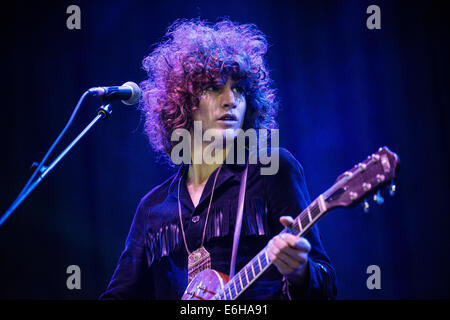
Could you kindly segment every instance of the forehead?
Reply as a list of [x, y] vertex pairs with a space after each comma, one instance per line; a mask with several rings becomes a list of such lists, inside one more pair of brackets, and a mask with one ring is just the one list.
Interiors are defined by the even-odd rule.
[[210, 81], [210, 83], [212, 83], [220, 85], [224, 85], [228, 84], [233, 85], [239, 84], [243, 82], [243, 80], [235, 80], [230, 77], [222, 77], [218, 78], [212, 78]]

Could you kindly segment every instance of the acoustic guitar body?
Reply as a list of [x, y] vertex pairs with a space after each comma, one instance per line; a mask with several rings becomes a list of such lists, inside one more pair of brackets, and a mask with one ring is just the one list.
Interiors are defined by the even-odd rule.
[[224, 286], [229, 280], [229, 276], [214, 270], [210, 269], [205, 269], [196, 275], [189, 284], [182, 297], [182, 300], [211, 300], [219, 290], [221, 290]]

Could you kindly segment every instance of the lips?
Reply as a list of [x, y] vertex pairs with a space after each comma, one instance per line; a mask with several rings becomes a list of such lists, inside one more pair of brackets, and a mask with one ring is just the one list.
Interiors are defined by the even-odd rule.
[[228, 114], [225, 114], [221, 117], [217, 120], [230, 121], [237, 121], [237, 117], [234, 115], [227, 113]]

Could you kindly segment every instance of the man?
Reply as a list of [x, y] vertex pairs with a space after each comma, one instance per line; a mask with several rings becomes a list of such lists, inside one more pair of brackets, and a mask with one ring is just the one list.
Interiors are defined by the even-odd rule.
[[265, 37], [254, 25], [242, 25], [224, 20], [212, 26], [204, 21], [178, 21], [171, 26], [165, 38], [142, 63], [148, 74], [148, 79], [141, 84], [143, 95], [141, 109], [145, 117], [145, 130], [153, 149], [171, 164], [176, 163], [174, 150], [180, 142], [175, 133], [181, 130], [188, 131], [191, 138], [188, 150], [183, 150], [183, 159], [190, 160], [179, 165], [177, 173], [143, 197], [137, 209], [126, 243], [111, 281], [100, 299], [180, 299], [198, 267], [188, 266], [188, 259], [197, 253], [205, 257], [207, 267], [227, 274], [229, 270], [236, 220], [240, 185], [248, 165], [241, 235], [236, 260], [237, 272], [266, 245], [269, 258], [275, 267], [271, 267], [238, 298], [246, 299], [327, 299], [336, 297], [335, 272], [321, 242], [317, 226], [313, 227], [303, 238], [288, 234], [278, 235], [310, 202], [302, 167], [286, 149], [272, 147], [270, 153], [278, 158], [278, 167], [275, 174], [262, 174], [263, 164], [250, 162], [249, 151], [243, 164], [236, 160], [235, 145], [215, 149], [213, 162], [204, 160], [205, 150], [212, 145], [204, 139], [198, 144], [195, 135], [199, 124], [202, 137], [207, 133], [219, 138], [212, 144], [237, 140], [238, 133], [250, 129], [276, 129], [275, 117], [278, 105], [264, 59], [267, 48]]

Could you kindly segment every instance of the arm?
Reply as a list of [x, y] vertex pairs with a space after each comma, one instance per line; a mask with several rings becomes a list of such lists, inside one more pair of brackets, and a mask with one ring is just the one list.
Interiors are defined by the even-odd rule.
[[[296, 239], [291, 235], [285, 235], [293, 237], [285, 239], [278, 237], [274, 237], [269, 244], [269, 254], [278, 270], [283, 274], [283, 287], [286, 298], [293, 299], [330, 299], [336, 297], [336, 278], [334, 269], [323, 247], [317, 225], [315, 225], [303, 237]], [[290, 219], [282, 216], [297, 216], [310, 202], [309, 194], [306, 186], [306, 182], [302, 168], [296, 159], [285, 149], [280, 148], [279, 153], [279, 170], [275, 175], [267, 176], [267, 195], [269, 202], [271, 225], [280, 227], [274, 229], [274, 234], [279, 233], [282, 227], [279, 220], [286, 226], [289, 224]]]
[[139, 299], [146, 298], [143, 290], [147, 280], [148, 269], [145, 251], [145, 207], [142, 200], [137, 209], [128, 235], [125, 243], [125, 247], [119, 259], [117, 266], [110, 282], [106, 290], [99, 298], [100, 300], [123, 299]]

